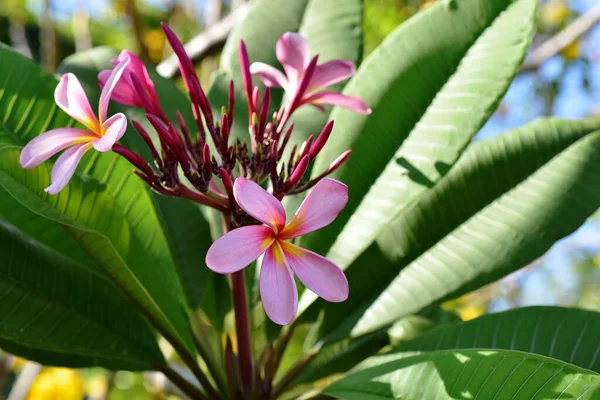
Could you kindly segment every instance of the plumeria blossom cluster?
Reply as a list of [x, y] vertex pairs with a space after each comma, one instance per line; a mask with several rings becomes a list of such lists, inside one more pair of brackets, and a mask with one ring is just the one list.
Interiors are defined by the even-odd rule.
[[[324, 257], [293, 244], [291, 240], [330, 224], [347, 203], [348, 189], [343, 183], [326, 177], [343, 163], [350, 153], [346, 151], [325, 170], [311, 180], [305, 177], [310, 165], [325, 145], [332, 132], [334, 121], [328, 122], [316, 137], [310, 136], [301, 146], [285, 150], [295, 129], [290, 117], [300, 106], [311, 105], [322, 110], [325, 104], [339, 105], [366, 115], [370, 110], [363, 100], [322, 89], [348, 78], [354, 73], [354, 64], [348, 61], [336, 60], [317, 65], [318, 56], [311, 58], [307, 41], [297, 33], [286, 33], [277, 41], [276, 54], [286, 73], [263, 63], [251, 64], [245, 44], [240, 42], [239, 53], [242, 77], [248, 108], [249, 144], [230, 138], [232, 125], [247, 122], [234, 120], [235, 96], [234, 83], [230, 83], [228, 104], [223, 108], [219, 119], [214, 117], [211, 105], [199, 82], [194, 66], [174, 32], [163, 23], [163, 30], [179, 61], [180, 72], [189, 95], [195, 126], [188, 126], [182, 113], [177, 111], [175, 121], [171, 121], [163, 110], [153, 82], [145, 66], [137, 56], [125, 49], [112, 63], [113, 69], [100, 72], [98, 79], [102, 92], [96, 118], [78, 79], [73, 74], [64, 74], [54, 93], [57, 105], [86, 128], [57, 128], [39, 135], [23, 148], [20, 160], [23, 168], [32, 168], [65, 149], [53, 165], [51, 185], [45, 191], [55, 195], [67, 185], [83, 155], [92, 148], [101, 152], [114, 151], [136, 166], [135, 173], [157, 192], [167, 196], [182, 197], [222, 211], [228, 232], [214, 243], [206, 255], [206, 265], [219, 274], [235, 274], [263, 255], [259, 284], [262, 301], [268, 318], [281, 325], [289, 324], [296, 315], [298, 298], [294, 274], [309, 289], [326, 300], [334, 302], [344, 301], [348, 296], [348, 283], [341, 269]], [[109, 100], [129, 106], [142, 108], [160, 143], [160, 148], [155, 147], [150, 133], [139, 121], [131, 121], [134, 128], [148, 146], [153, 158], [151, 163], [135, 152], [117, 143], [126, 131], [127, 119], [122, 112], [106, 118]], [[313, 189], [288, 223], [281, 201], [285, 196], [303, 192]], [[273, 111], [271, 89], [276, 87], [284, 88], [288, 98], [286, 103]], [[267, 86], [263, 91], [253, 84], [252, 75], [256, 75]]]

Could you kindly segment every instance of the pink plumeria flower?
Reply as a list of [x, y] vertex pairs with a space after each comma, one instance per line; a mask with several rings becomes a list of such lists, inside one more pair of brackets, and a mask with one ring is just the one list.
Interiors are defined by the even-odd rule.
[[117, 65], [109, 77], [100, 97], [98, 117], [93, 113], [86, 95], [78, 79], [71, 73], [64, 74], [55, 90], [55, 103], [70, 116], [84, 125], [88, 129], [70, 128], [57, 128], [41, 134], [30, 141], [22, 150], [20, 156], [20, 162], [23, 168], [34, 168], [62, 150], [68, 149], [59, 156], [53, 167], [51, 177], [51, 185], [44, 190], [50, 194], [56, 194], [64, 188], [72, 177], [78, 164], [86, 152], [93, 147], [98, 151], [103, 152], [110, 151], [115, 143], [123, 136], [127, 127], [127, 120], [124, 114], [120, 113], [114, 115], [107, 119], [107, 109], [111, 95], [129, 61], [127, 57]]
[[[290, 99], [294, 98], [301, 86], [302, 78], [311, 61], [308, 42], [298, 33], [286, 32], [278, 41], [276, 45], [276, 55], [285, 70], [285, 75], [277, 69], [269, 65], [259, 62], [251, 63], [250, 72], [259, 77], [266, 86], [273, 87], [283, 87]], [[353, 62], [344, 60], [332, 60], [316, 66], [312, 76], [303, 93], [298, 94], [300, 98], [298, 105], [310, 104], [322, 110], [324, 104], [337, 105], [364, 114], [370, 114], [371, 110], [362, 99], [344, 95], [331, 91], [318, 91], [321, 89], [349, 78], [355, 73], [355, 67]]]
[[[111, 60], [113, 68], [128, 57], [130, 61], [126, 68], [122, 78], [118, 82], [113, 90], [112, 100], [128, 106], [140, 107], [144, 107], [144, 100], [139, 96], [131, 76], [135, 76], [139, 81], [144, 90], [151, 105], [158, 102], [158, 100], [154, 85], [144, 64], [137, 56], [128, 50], [123, 50], [116, 59]], [[99, 88], [103, 89], [111, 76], [113, 70], [103, 70], [98, 75]]]
[[342, 270], [331, 261], [313, 252], [292, 244], [289, 240], [321, 228], [331, 223], [345, 206], [348, 199], [348, 187], [342, 183], [328, 178], [321, 180], [303, 202], [291, 220], [287, 224], [285, 212], [281, 203], [273, 196], [253, 181], [241, 177], [236, 179], [234, 186], [234, 197], [241, 208], [248, 214], [264, 224], [240, 227], [229, 232], [214, 242], [206, 255], [206, 265], [216, 273], [227, 274], [239, 271], [264, 254], [260, 275], [260, 292], [264, 308], [269, 318], [277, 324], [284, 325], [289, 324], [295, 317], [298, 305], [298, 295], [292, 270], [303, 284], [317, 295], [330, 302], [340, 302], [347, 299], [349, 291], [348, 282]]

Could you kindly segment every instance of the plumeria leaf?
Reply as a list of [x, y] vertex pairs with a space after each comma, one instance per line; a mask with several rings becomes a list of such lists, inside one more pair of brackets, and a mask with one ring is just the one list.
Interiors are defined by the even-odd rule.
[[520, 67], [535, 31], [536, 0], [496, 0], [490, 1], [466, 0], [454, 7], [438, 2], [400, 26], [367, 58], [345, 89], [344, 94], [361, 97], [374, 111], [369, 117], [335, 108], [331, 116], [336, 122], [333, 134], [313, 168], [313, 174], [319, 174], [341, 153], [350, 146], [354, 154], [332, 175], [352, 188], [348, 205], [335, 222], [326, 229], [304, 238], [300, 243], [318, 252], [325, 253], [344, 269], [370, 245], [385, 226], [400, 212], [445, 174], [491, 115]]
[[[333, 340], [366, 333], [432, 304], [456, 297], [487, 284], [526, 265], [541, 255], [556, 241], [577, 229], [600, 205], [600, 191], [593, 185], [600, 170], [600, 134], [594, 132], [600, 129], [600, 120], [569, 121], [550, 119], [536, 122], [524, 127], [471, 146], [447, 176], [393, 221], [383, 234], [346, 271], [351, 290], [349, 300], [342, 304], [325, 304], [321, 335]], [[377, 274], [373, 274], [373, 265], [377, 265]]]
[[522, 352], [505, 350], [443, 350], [409, 357], [394, 361], [369, 364], [325, 389], [323, 394], [348, 400], [366, 400], [402, 399], [406, 400], [475, 398], [482, 399], [555, 399], [562, 398], [595, 399], [600, 393], [600, 377], [596, 373], [550, 358]]
[[[190, 335], [189, 322], [185, 313], [187, 307], [164, 233], [154, 210], [148, 189], [131, 171], [129, 163], [112, 153], [87, 155], [70, 184], [56, 196], [49, 196], [42, 190], [49, 185], [50, 163], [46, 163], [31, 170], [23, 170], [18, 163], [20, 148], [36, 135], [49, 129], [67, 126], [73, 122], [54, 105], [53, 94], [57, 81], [44, 73], [30, 61], [4, 46], [0, 50], [4, 74], [0, 78], [2, 93], [0, 100], [0, 114], [3, 118], [0, 134], [0, 184], [23, 205], [36, 214], [59, 224], [68, 234], [142, 311], [164, 335], [191, 354], [195, 354]], [[24, 81], [11, 78], [16, 73], [29, 75], [31, 79]]]
[[596, 333], [600, 327], [600, 313], [591, 311], [569, 308], [537, 306], [512, 310], [495, 314], [489, 314], [471, 321], [442, 325], [377, 357], [373, 357], [372, 361], [377, 363], [386, 362], [412, 355], [415, 351], [419, 352], [458, 349], [476, 349], [480, 348], [515, 350], [539, 354], [567, 362], [600, 373], [600, 352]]
[[[115, 285], [99, 271], [92, 271], [86, 267], [63, 256], [5, 221], [0, 219], [0, 257], [4, 260], [0, 265], [0, 289], [2, 300], [0, 304], [2, 319], [0, 326], [0, 347], [17, 355], [46, 364], [73, 367], [101, 366], [112, 369], [151, 370], [164, 363], [154, 333], [147, 322]], [[23, 207], [19, 205], [11, 211], [16, 214], [23, 214]], [[45, 221], [38, 217], [34, 220]]]

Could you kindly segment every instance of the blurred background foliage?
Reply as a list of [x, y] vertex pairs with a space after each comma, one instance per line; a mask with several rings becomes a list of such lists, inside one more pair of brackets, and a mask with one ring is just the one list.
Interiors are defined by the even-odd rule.
[[[98, 46], [108, 46], [118, 49], [127, 48], [136, 52], [151, 64], [160, 64], [170, 53], [159, 26], [160, 21], [167, 21], [185, 42], [223, 22], [227, 15], [247, 7], [247, 0], [1, 0], [0, 5], [0, 41], [9, 44], [53, 73], [62, 59], [75, 52]], [[600, 2], [596, 0], [541, 0], [538, 33], [522, 72], [514, 82], [494, 116], [482, 130], [476, 140], [490, 137], [543, 116], [574, 118], [600, 115]], [[445, 310], [457, 314], [462, 320], [469, 320], [488, 312], [495, 312], [528, 305], [561, 305], [600, 310], [600, 218], [594, 217], [577, 232], [559, 242], [543, 257], [527, 267], [499, 282], [442, 305]], [[86, 399], [133, 400], [140, 399], [171, 399], [178, 398], [161, 375], [124, 372], [113, 373], [98, 369], [73, 370], [40, 366], [4, 353], [0, 357], [0, 398], [36, 400], [55, 399], [67, 400]], [[366, 57], [397, 26], [436, 1], [457, 1], [453, 0], [364, 0], [364, 44]], [[209, 84], [212, 74], [217, 67], [222, 41], [217, 41], [198, 57], [198, 70], [204, 84]]]

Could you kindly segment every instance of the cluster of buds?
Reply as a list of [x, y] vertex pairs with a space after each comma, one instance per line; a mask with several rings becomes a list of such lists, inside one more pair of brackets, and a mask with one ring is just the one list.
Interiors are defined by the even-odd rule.
[[[234, 82], [230, 81], [227, 107], [222, 107], [220, 120], [215, 121], [211, 105], [200, 83], [193, 64], [179, 39], [167, 25], [163, 24], [162, 28], [179, 61], [179, 68], [190, 99], [192, 112], [196, 123], [194, 128], [187, 126], [182, 114], [177, 110], [177, 122], [170, 121], [160, 105], [155, 89], [142, 62], [134, 55], [125, 50], [120, 56], [131, 60], [113, 94], [113, 100], [129, 105], [141, 107], [145, 110], [147, 119], [155, 130], [160, 141], [160, 151], [155, 147], [148, 133], [138, 121], [132, 121], [134, 128], [148, 146], [154, 159], [154, 165], [150, 165], [142, 156], [118, 144], [112, 150], [123, 156], [138, 169], [135, 173], [148, 183], [152, 189], [164, 195], [187, 198], [222, 211], [232, 211], [236, 206], [233, 196], [233, 176], [240, 176], [261, 183], [268, 179], [274, 196], [280, 200], [287, 194], [297, 194], [309, 189], [341, 165], [350, 154], [349, 150], [340, 155], [328, 168], [315, 178], [308, 180], [304, 178], [310, 164], [324, 147], [333, 129], [333, 121], [329, 122], [316, 137], [311, 136], [299, 146], [295, 146], [286, 153], [286, 149], [294, 130], [294, 123], [288, 123], [293, 113], [302, 105], [312, 103], [308, 93], [316, 88], [311, 82], [317, 69], [317, 57], [313, 58], [302, 72], [289, 102], [271, 114], [271, 90], [268, 86], [262, 91], [253, 84], [248, 52], [244, 43], [240, 42], [239, 53], [243, 82], [248, 105], [250, 144], [229, 138], [234, 121], [235, 95]], [[102, 71], [98, 77], [101, 85], [110, 71]], [[187, 181], [183, 183], [179, 173], [179, 167]], [[215, 178], [221, 181], [221, 186], [215, 182]], [[116, 66], [120, 60], [114, 60]]]

